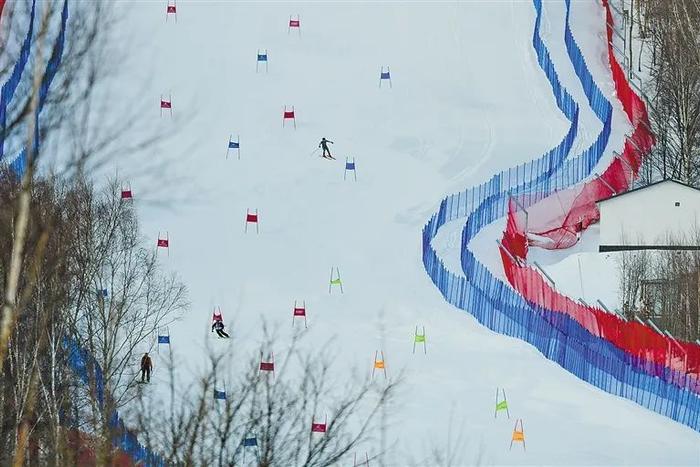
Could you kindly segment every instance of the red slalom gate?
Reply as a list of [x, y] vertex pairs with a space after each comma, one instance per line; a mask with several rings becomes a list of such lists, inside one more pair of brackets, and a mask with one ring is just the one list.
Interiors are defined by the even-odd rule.
[[126, 187], [122, 187], [121, 192], [120, 198], [123, 200], [129, 200], [133, 199], [133, 194], [130, 186]]
[[169, 236], [167, 232], [166, 231], [166, 235], [163, 239], [160, 235], [159, 231], [157, 242], [157, 247], [160, 248], [169, 248]]
[[301, 35], [300, 22], [300, 17], [297, 13], [295, 20], [290, 14], [288, 25], [288, 34], [290, 33], [292, 29], [297, 29], [297, 30], [300, 36]]
[[327, 429], [327, 415], [326, 415], [323, 423], [319, 423], [315, 421], [315, 417], [312, 417], [311, 432], [314, 433], [326, 433]]
[[259, 217], [257, 207], [254, 212], [251, 212], [250, 209], [247, 209], [246, 214], [246, 220], [244, 230], [245, 233], [247, 233], [248, 225], [250, 223], [254, 224], [256, 229], [256, 233], [260, 234], [259, 233]]
[[283, 111], [283, 116], [282, 125], [283, 129], [287, 120], [292, 120], [294, 128], [296, 129], [296, 124], [295, 111], [294, 106], [291, 106], [291, 110], [287, 108], [285, 104]]
[[171, 118], [173, 114], [172, 103], [172, 98], [171, 96], [166, 100], [161, 94], [160, 103], [160, 116], [162, 117], [164, 109], [170, 112], [170, 113]]
[[274, 353], [272, 353], [268, 361], [264, 361], [263, 355], [262, 351], [260, 355], [259, 374], [262, 372], [267, 372], [272, 373], [274, 379], [275, 376], [275, 364]]
[[295, 318], [299, 317], [304, 319], [304, 325], [306, 329], [307, 327], [307, 316], [306, 312], [305, 299], [302, 303], [301, 306], [298, 306], [296, 300], [295, 301], [293, 309], [293, 318], [292, 323], [294, 327]]
[[[642, 100], [631, 88], [621, 67], [615, 57], [612, 46], [613, 21], [607, 0], [602, 0], [606, 11], [609, 60], [618, 98], [634, 128], [633, 134], [626, 139], [622, 154], [615, 154], [615, 159], [599, 177], [581, 186], [559, 192], [528, 208], [527, 227], [512, 198], [509, 204], [507, 221], [500, 250], [506, 276], [510, 284], [528, 301], [548, 309], [569, 315], [592, 334], [605, 339], [626, 352], [639, 358], [671, 369], [692, 379], [687, 387], [700, 393], [700, 346], [693, 343], [679, 341], [659, 333], [641, 322], [635, 321], [628, 322], [599, 308], [583, 305], [555, 291], [536, 270], [518, 261], [526, 258], [529, 245], [552, 249], [568, 248], [576, 243], [581, 232], [600, 219], [596, 201], [627, 190], [636, 178], [642, 162], [654, 144], [654, 135], [650, 132], [647, 110]], [[564, 207], [564, 215], [551, 218], [552, 203]]]

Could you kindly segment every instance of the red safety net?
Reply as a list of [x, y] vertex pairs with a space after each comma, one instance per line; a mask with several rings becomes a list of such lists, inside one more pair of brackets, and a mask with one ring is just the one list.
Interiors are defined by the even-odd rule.
[[290, 20], [289, 23], [289, 27], [300, 27], [300, 21], [298, 20]]
[[284, 119], [294, 119], [295, 117], [294, 111], [284, 111], [283, 116]]
[[168, 5], [167, 8], [167, 13], [170, 14], [175, 14], [176, 12], [176, 6], [174, 5]]
[[171, 103], [172, 102], [168, 101], [161, 100], [161, 108], [170, 109], [171, 109]]
[[294, 316], [304, 316], [306, 315], [305, 310], [305, 308], [294, 308], [293, 313]]
[[158, 247], [162, 247], [166, 248], [169, 246], [169, 242], [168, 239], [158, 239], [157, 244]]
[[259, 215], [255, 214], [248, 213], [246, 217], [246, 222], [255, 223], [259, 222], [258, 221], [258, 216]]
[[605, 339], [631, 355], [693, 377], [696, 383], [687, 385], [696, 391], [700, 391], [700, 346], [668, 337], [637, 321], [628, 322], [599, 308], [583, 305], [555, 291], [538, 272], [524, 263], [530, 245], [551, 249], [567, 248], [577, 243], [581, 231], [600, 219], [596, 202], [612, 195], [626, 191], [637, 176], [643, 159], [649, 152], [654, 143], [654, 138], [649, 129], [648, 115], [643, 101], [633, 92], [612, 50], [613, 20], [607, 0], [602, 0], [606, 11], [609, 60], [618, 98], [634, 128], [633, 134], [626, 139], [623, 152], [615, 158], [601, 176], [580, 186], [558, 192], [529, 207], [526, 214], [518, 210], [514, 199], [510, 200], [507, 221], [500, 250], [506, 276], [510, 284], [528, 301], [554, 311], [567, 314], [594, 335]]
[[[599, 214], [596, 202], [613, 195], [628, 190], [637, 175], [643, 159], [650, 151], [654, 143], [654, 136], [649, 130], [649, 122], [646, 107], [642, 100], [632, 89], [622, 68], [615, 58], [612, 45], [613, 35], [613, 20], [608, 1], [604, 0], [603, 4], [606, 10], [606, 28], [608, 43], [608, 56], [617, 95], [627, 116], [634, 128], [634, 132], [626, 139], [622, 153], [616, 157], [601, 176], [579, 187], [558, 192], [542, 201], [539, 207], [532, 207], [528, 210], [529, 218], [528, 234], [531, 238], [530, 244], [549, 249], [568, 248], [576, 243], [580, 232], [599, 220]], [[560, 213], [553, 217], [554, 212]]]
[[612, 162], [600, 176], [580, 186], [556, 192], [528, 209], [528, 224], [527, 234], [531, 245], [549, 249], [559, 249], [571, 247], [578, 241], [580, 232], [599, 220], [599, 211], [596, 203], [603, 199], [628, 190], [637, 176], [642, 160], [652, 147], [654, 139], [642, 120], [638, 124], [632, 136], [626, 140], [622, 154], [616, 156]]
[[274, 371], [274, 362], [260, 362], [260, 371]]
[[[504, 248], [500, 248], [501, 256], [508, 281], [526, 300], [553, 311], [564, 313], [571, 317], [592, 334], [605, 339], [626, 352], [644, 360], [668, 367], [682, 374], [700, 377], [700, 346], [687, 342], [674, 340], [660, 334], [651, 328], [636, 321], [626, 321], [597, 307], [587, 306], [577, 302], [553, 289], [536, 270], [520, 262]], [[695, 386], [700, 391], [700, 385]]]
[[516, 204], [512, 198], [509, 200], [507, 222], [502, 241], [504, 248], [513, 255], [519, 258], [527, 258], [528, 244], [527, 239], [525, 235], [526, 227], [521, 216], [517, 215]]

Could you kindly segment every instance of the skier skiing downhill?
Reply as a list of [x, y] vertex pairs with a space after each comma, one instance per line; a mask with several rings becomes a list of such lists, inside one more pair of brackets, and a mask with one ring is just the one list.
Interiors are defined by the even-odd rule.
[[224, 325], [222, 320], [216, 320], [212, 325], [212, 332], [216, 331], [217, 335], [221, 338], [228, 338], [231, 336], [224, 331], [225, 325]]
[[322, 148], [322, 157], [335, 160], [336, 159], [332, 156], [328, 147], [328, 143], [334, 144], [333, 141], [328, 140], [324, 137], [323, 137], [319, 144], [319, 148]]

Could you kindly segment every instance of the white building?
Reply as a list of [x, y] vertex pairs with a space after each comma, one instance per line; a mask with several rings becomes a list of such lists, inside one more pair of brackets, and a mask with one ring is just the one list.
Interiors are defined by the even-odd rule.
[[700, 249], [696, 234], [697, 227], [700, 223], [700, 190], [675, 180], [664, 180], [601, 200], [597, 202], [600, 213], [600, 241], [599, 252], [611, 251], [649, 249]]

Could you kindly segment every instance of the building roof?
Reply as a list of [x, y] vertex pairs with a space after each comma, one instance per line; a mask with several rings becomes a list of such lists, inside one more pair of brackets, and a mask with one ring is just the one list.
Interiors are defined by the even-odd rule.
[[605, 202], [606, 201], [615, 198], [615, 199], [637, 191], [643, 190], [659, 184], [670, 182], [698, 191], [700, 194], [700, 189], [691, 185], [685, 183], [674, 179], [665, 179], [655, 182], [617, 194], [608, 197], [597, 201], [596, 204]]

